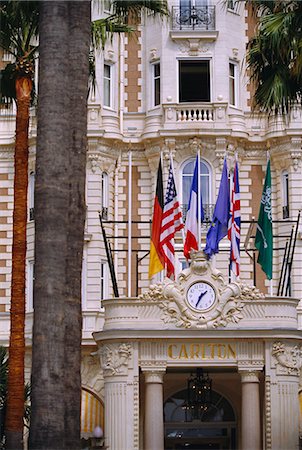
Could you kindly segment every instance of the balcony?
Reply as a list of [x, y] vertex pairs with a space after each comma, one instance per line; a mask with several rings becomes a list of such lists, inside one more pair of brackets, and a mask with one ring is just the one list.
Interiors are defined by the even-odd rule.
[[[228, 119], [227, 114], [227, 103], [223, 102], [187, 103], [163, 103], [164, 119], [162, 123], [163, 124], [157, 123], [157, 127], [161, 128], [165, 131], [181, 133], [187, 133], [191, 131], [195, 133], [202, 133], [209, 131], [225, 129], [227, 126]], [[155, 117], [152, 123], [152, 117], [147, 117], [146, 123], [148, 132], [155, 131]]]
[[215, 31], [215, 6], [201, 6], [197, 7], [183, 6], [173, 6], [172, 9], [172, 30], [185, 30], [208, 31]]
[[[215, 206], [215, 204], [203, 204], [203, 211], [204, 219], [202, 224], [202, 228], [207, 230], [209, 226], [212, 219]], [[188, 204], [182, 204], [181, 206], [183, 218], [184, 222], [185, 222], [187, 214], [188, 208]]]

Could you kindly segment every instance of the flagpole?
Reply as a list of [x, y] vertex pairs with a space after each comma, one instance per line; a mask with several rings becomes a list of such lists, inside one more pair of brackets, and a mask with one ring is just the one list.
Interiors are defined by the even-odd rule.
[[200, 185], [200, 148], [198, 145], [198, 169], [197, 192], [197, 201], [198, 203], [197, 208], [198, 214], [198, 249], [200, 252], [201, 248], [201, 203], [200, 198], [201, 200], [200, 190], [201, 186]]
[[[268, 161], [270, 160], [270, 145], [268, 141], [267, 146], [266, 157], [267, 163], [268, 165]], [[270, 281], [269, 279], [269, 290], [270, 296], [273, 296], [273, 277]], [[273, 262], [272, 265], [273, 267]]]
[[[164, 184], [165, 175], [165, 171], [164, 162], [163, 164], [164, 159], [162, 147], [161, 146], [160, 155], [160, 159], [162, 171], [163, 182]], [[166, 271], [166, 265], [164, 262], [163, 268], [160, 272], [160, 280], [163, 281], [164, 277], [165, 279]], [[165, 194], [163, 190], [163, 207], [164, 209], [165, 199]], [[163, 188], [164, 190], [164, 187]]]
[[128, 163], [128, 297], [131, 297], [131, 266], [132, 246], [132, 225], [131, 221], [132, 217], [132, 152], [129, 148]]
[[[170, 162], [172, 169], [173, 175], [174, 181], [175, 179], [174, 162], [172, 157], [172, 153], [170, 150]], [[184, 245], [185, 239], [185, 235], [184, 226], [181, 231], [183, 243], [182, 247]], [[183, 210], [182, 212], [182, 218], [183, 216]]]

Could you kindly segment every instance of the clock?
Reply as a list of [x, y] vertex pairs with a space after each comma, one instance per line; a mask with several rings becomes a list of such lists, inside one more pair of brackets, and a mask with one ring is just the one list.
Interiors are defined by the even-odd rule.
[[186, 298], [187, 302], [192, 309], [199, 311], [203, 311], [207, 310], [211, 308], [215, 302], [216, 298], [216, 291], [209, 283], [205, 282], [196, 282], [189, 287], [187, 291]]

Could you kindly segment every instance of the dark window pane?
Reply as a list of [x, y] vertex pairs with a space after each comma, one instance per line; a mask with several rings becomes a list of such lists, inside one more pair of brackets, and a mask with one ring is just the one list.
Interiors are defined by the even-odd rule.
[[179, 70], [180, 74], [179, 78], [180, 82], [179, 87], [179, 102], [210, 102], [210, 80], [209, 61], [179, 61]]
[[154, 67], [154, 75], [155, 77], [159, 77], [160, 75], [160, 64], [155, 64]]

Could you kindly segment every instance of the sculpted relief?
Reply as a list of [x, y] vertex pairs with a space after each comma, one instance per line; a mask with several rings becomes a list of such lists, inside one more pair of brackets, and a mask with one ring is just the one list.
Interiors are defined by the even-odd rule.
[[243, 318], [242, 311], [244, 304], [241, 300], [258, 299], [263, 299], [264, 295], [259, 292], [254, 286], [250, 286], [240, 283], [232, 283], [226, 284], [222, 274], [214, 268], [201, 252], [196, 252], [192, 257], [192, 261], [190, 269], [184, 270], [179, 276], [176, 282], [170, 281], [151, 286], [149, 290], [140, 296], [142, 301], [156, 301], [162, 310], [162, 319], [164, 323], [174, 323], [176, 327], [185, 328], [212, 329], [219, 327], [224, 327], [230, 322], [237, 323]]

